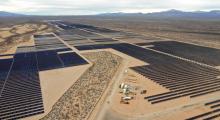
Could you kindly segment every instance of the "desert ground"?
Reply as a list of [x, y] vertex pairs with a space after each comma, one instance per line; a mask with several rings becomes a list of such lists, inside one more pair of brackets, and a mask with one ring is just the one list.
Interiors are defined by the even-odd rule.
[[[5, 19], [0, 24], [0, 60], [11, 59], [18, 54], [23, 54], [18, 52], [19, 47], [35, 47], [35, 51], [37, 55], [44, 51], [48, 52], [45, 57], [56, 50], [69, 49], [56, 53], [57, 58], [62, 61], [61, 55], [66, 53], [72, 53], [76, 54], [87, 63], [65, 66], [65, 60], [63, 60], [62, 67], [56, 67], [45, 70], [38, 69], [39, 82], [42, 98], [43, 112], [39, 114], [31, 115], [26, 114], [21, 118], [25, 120], [62, 120], [66, 119], [75, 120], [81, 120], [85, 119], [92, 120], [182, 120], [188, 119], [214, 110], [219, 110], [219, 103], [215, 102], [215, 109], [206, 105], [206, 104], [220, 99], [220, 94], [219, 90], [220, 82], [220, 73], [218, 60], [218, 56], [212, 56], [212, 58], [216, 58], [215, 65], [205, 61], [204, 63], [195, 58], [191, 59], [183, 57], [178, 54], [170, 53], [153, 49], [154, 45], [137, 45], [141, 43], [144, 44], [153, 42], [168, 41], [178, 41], [181, 43], [187, 43], [191, 45], [204, 46], [209, 49], [216, 50], [215, 54], [219, 55], [220, 41], [220, 31], [219, 21], [187, 20], [168, 20], [137, 18], [130, 19], [121, 17], [117, 18], [81, 17], [64, 17], [59, 21], [48, 21], [56, 18], [51, 17], [45, 18], [40, 17], [35, 19], [35, 21], [27, 21], [31, 18], [22, 19], [16, 22], [12, 20], [10, 24], [5, 24]], [[105, 28], [114, 31], [108, 32], [99, 31], [94, 28], [73, 27], [72, 23], [77, 24], [91, 25], [100, 28]], [[219, 111], [210, 114], [200, 119], [219, 119]], [[191, 98], [191, 92], [195, 92], [204, 93], [198, 89], [205, 90], [211, 93]], [[143, 67], [156, 75], [155, 77], [150, 74], [145, 75], [146, 71], [137, 72], [134, 68]], [[169, 72], [174, 76], [165, 75], [164, 68], [179, 69]], [[151, 99], [147, 97], [152, 97], [152, 99], [159, 98], [166, 101], [154, 104]], [[167, 100], [162, 97], [172, 98], [172, 95], [177, 96], [185, 94], [184, 91], [190, 95], [180, 96], [178, 98]], [[121, 48], [124, 44], [139, 48], [130, 52], [131, 48]], [[172, 89], [172, 83], [178, 86], [183, 86], [176, 91]], [[187, 76], [187, 71], [192, 72], [198, 80], [193, 80], [194, 76]], [[123, 84], [128, 86], [128, 91], [119, 87]], [[151, 56], [150, 52], [161, 55], [155, 58]], [[173, 67], [168, 61], [174, 59]], [[146, 67], [153, 65], [157, 66], [151, 69]], [[124, 96], [129, 97], [129, 100], [123, 100]], [[187, 80], [193, 84], [188, 84], [184, 85]], [[183, 75], [181, 79], [174, 75]], [[150, 53], [141, 53], [146, 50]], [[24, 54], [31, 52], [27, 50]], [[202, 53], [197, 55], [202, 57]], [[182, 66], [177, 66], [180, 64], [185, 64]], [[201, 84], [197, 81], [201, 79]], [[189, 66], [192, 64], [195, 68]], [[3, 84], [7, 85], [7, 81]], [[98, 48], [99, 44], [102, 47]], [[68, 58], [67, 62], [71, 61]], [[47, 22], [42, 20], [48, 20]]]

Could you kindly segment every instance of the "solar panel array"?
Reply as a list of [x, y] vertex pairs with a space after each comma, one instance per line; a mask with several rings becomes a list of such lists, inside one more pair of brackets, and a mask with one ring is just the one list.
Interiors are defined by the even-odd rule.
[[42, 113], [44, 112], [43, 104], [40, 85], [39, 76], [37, 66], [37, 62], [35, 53], [30, 52], [32, 53], [23, 53], [17, 54], [14, 56], [14, 60], [11, 68], [7, 78], [6, 78], [3, 86], [1, 90], [0, 105], [0, 119], [17, 119]]
[[147, 66], [142, 66], [131, 68], [144, 76], [149, 78], [155, 82], [171, 90], [172, 91], [156, 95], [146, 97], [144, 98], [154, 104], [174, 99], [187, 96], [191, 97], [191, 98], [200, 96], [215, 92], [220, 91], [220, 78], [217, 77], [220, 76], [220, 71], [213, 68], [211, 68], [200, 65], [169, 56], [147, 49], [139, 47], [130, 44], [124, 43], [120, 43], [122, 44], [100, 45], [75, 46], [77, 49], [82, 50], [95, 49], [112, 48], [128, 55], [151, 64]]
[[47, 34], [45, 35], [35, 35], [34, 37], [35, 43], [35, 47], [36, 51], [52, 50], [55, 49], [67, 48], [68, 47], [52, 34]]
[[87, 64], [87, 61], [86, 61], [79, 56], [79, 55], [74, 52], [69, 52], [65, 53], [60, 53], [59, 56], [62, 61], [64, 65], [64, 67], [75, 66], [80, 65]]
[[211, 48], [199, 46], [191, 44], [184, 43], [173, 41], [159, 41], [161, 42], [143, 43], [142, 44], [140, 43], [139, 45], [153, 45], [153, 47], [150, 47], [153, 49], [164, 52], [178, 56], [185, 58], [187, 58], [193, 60], [210, 65], [215, 66], [219, 66], [220, 64], [220, 50], [218, 49]]
[[[56, 37], [52, 34], [48, 34], [44, 35], [41, 35], [40, 38], [38, 34], [36, 38], [35, 36], [35, 46], [37, 51], [36, 54], [38, 60], [38, 64], [39, 70], [44, 71], [42, 70], [47, 70], [60, 68], [70, 66], [81, 65], [83, 62], [83, 64], [87, 64], [87, 62], [82, 58], [78, 55], [77, 57], [77, 54], [72, 52], [73, 55], [75, 55], [75, 59], [73, 56], [72, 59], [68, 59], [73, 61], [70, 62], [73, 64], [68, 63], [68, 65], [65, 64], [62, 60], [58, 54], [58, 52], [73, 51], [69, 48], [67, 48], [67, 46], [63, 43]], [[65, 33], [61, 34], [64, 35], [65, 35]], [[71, 38], [71, 37], [72, 36], [68, 37]]]
[[[70, 45], [81, 45], [90, 44], [94, 44], [95, 42], [88, 39], [84, 36], [84, 37], [79, 34], [79, 32], [77, 33], [76, 30], [66, 30], [64, 31], [56, 32], [55, 34], [57, 35], [66, 42]], [[84, 31], [78, 30], [77, 31], [81, 31], [81, 33], [84, 33]]]
[[58, 52], [63, 52], [71, 50], [67, 48], [68, 49], [58, 49], [54, 50], [40, 51], [36, 53], [37, 58], [38, 60], [38, 64], [39, 70], [43, 71], [44, 70], [49, 70], [54, 69], [67, 67], [80, 65], [85, 64], [87, 64], [87, 61], [85, 60], [76, 53], [74, 52], [62, 53], [58, 54]]
[[205, 107], [206, 106], [210, 107], [211, 110], [210, 111], [196, 116], [186, 119], [187, 120], [198, 120], [200, 119], [207, 120], [220, 119], [220, 99], [212, 101], [211, 102], [205, 103]]
[[9, 59], [0, 59], [0, 115], [0, 119], [18, 119], [30, 116], [39, 114], [44, 113], [44, 109], [43, 105], [41, 89], [39, 77], [39, 71], [73, 66], [87, 64], [87, 61], [85, 60], [76, 53], [71, 51], [71, 49], [66, 47], [63, 43], [52, 34], [48, 34], [46, 35], [35, 35], [35, 40], [36, 46], [27, 46], [19, 47], [16, 52], [13, 58]]
[[0, 67], [1, 65], [0, 70], [0, 93], [2, 91], [2, 87], [3, 87], [7, 76], [11, 66], [13, 59], [0, 59]]
[[[86, 64], [88, 63], [77, 54], [73, 52], [64, 53], [56, 54], [59, 52], [63, 52], [70, 49], [59, 49], [57, 50], [44, 51], [32, 52], [22, 53], [18, 53], [14, 55], [14, 59], [6, 59], [0, 60], [0, 66], [1, 64], [0, 73], [0, 86], [1, 90], [0, 103], [0, 119], [17, 119], [34, 115], [39, 114], [44, 112], [43, 104], [40, 85], [38, 69], [41, 70], [47, 70], [62, 67], [66, 67]], [[10, 70], [11, 64], [12, 66]]]
[[[57, 35], [65, 41], [70, 45], [75, 45], [73, 46], [80, 45], [97, 44], [107, 44], [116, 42], [120, 42], [118, 40], [114, 40], [111, 38], [106, 38], [96, 33], [107, 34], [119, 34], [119, 32], [117, 31], [110, 30], [108, 29], [91, 26], [89, 25], [75, 24], [64, 22], [58, 21], [60, 22], [52, 22], [52, 24], [55, 24], [65, 30], [58, 32], [54, 33]], [[78, 37], [78, 38], [75, 37], [79, 36]]]
[[118, 31], [112, 30], [104, 28], [97, 27], [89, 25], [81, 24], [76, 24], [60, 21], [58, 22], [53, 22], [51, 23], [59, 26], [59, 27], [65, 30], [68, 30], [76, 28], [89, 30], [94, 32], [105, 33], [111, 33], [120, 32]]
[[37, 56], [39, 69], [40, 71], [54, 69], [64, 67], [64, 65], [63, 65], [61, 60], [59, 58], [56, 51], [54, 50], [46, 50], [48, 51], [43, 51], [37, 52]]
[[31, 52], [35, 52], [36, 50], [35, 51], [35, 46], [20, 46], [22, 47], [18, 47], [16, 50], [16, 53], [22, 53]]
[[218, 75], [220, 75], [220, 72], [214, 69], [212, 69], [194, 64], [189, 63], [180, 61], [168, 61], [170, 62], [159, 63], [155, 63], [148, 66], [146, 66], [134, 67], [133, 69], [144, 76], [149, 78], [155, 82], [165, 87], [170, 90], [170, 92], [154, 95], [146, 97], [144, 98], [146, 99], [153, 104], [154, 104], [170, 100], [175, 99], [182, 97], [189, 96], [192, 98], [211, 93], [218, 91], [220, 91], [220, 79], [217, 78]]
[[[104, 38], [99, 36], [95, 34], [89, 33], [88, 35], [88, 32], [80, 30], [67, 30], [72, 32], [63, 31], [59, 32], [56, 32], [57, 35], [70, 45], [75, 46], [83, 45], [87, 45], [92, 44], [90, 45], [97, 44], [107, 44], [116, 43], [120, 41], [114, 40], [111, 38]], [[77, 31], [79, 32], [76, 32]]]

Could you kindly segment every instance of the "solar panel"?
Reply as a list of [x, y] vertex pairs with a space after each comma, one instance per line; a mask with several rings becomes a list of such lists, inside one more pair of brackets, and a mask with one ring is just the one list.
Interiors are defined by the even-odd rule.
[[12, 63], [13, 59], [0, 59], [0, 67], [1, 65], [0, 70], [0, 91], [1, 93], [2, 88], [4, 84], [9, 71], [10, 67]]
[[15, 54], [12, 68], [8, 76], [7, 80], [2, 88], [2, 93], [0, 99], [0, 119], [17, 119], [37, 114], [43, 113], [44, 111], [42, 98], [38, 71], [37, 66], [36, 55], [33, 51], [28, 53], [23, 53]]
[[59, 56], [63, 62], [65, 67], [72, 66], [80, 65], [84, 64], [88, 64], [87, 63], [84, 59], [74, 52], [69, 52], [67, 53], [63, 53], [59, 54]]
[[57, 52], [54, 50], [49, 50], [47, 51], [43, 51], [37, 52], [37, 54], [38, 66], [39, 70], [43, 71], [41, 70], [47, 70], [59, 68], [64, 66], [63, 65], [59, 58], [58, 57]]
[[220, 65], [220, 50], [218, 49], [211, 48], [199, 46], [191, 44], [184, 43], [173, 41], [159, 41], [161, 42], [156, 42], [148, 43], [148, 45], [154, 45], [154, 47], [150, 47], [153, 49], [164, 52], [168, 53], [185, 58], [193, 60], [210, 65], [215, 66], [216, 66]]

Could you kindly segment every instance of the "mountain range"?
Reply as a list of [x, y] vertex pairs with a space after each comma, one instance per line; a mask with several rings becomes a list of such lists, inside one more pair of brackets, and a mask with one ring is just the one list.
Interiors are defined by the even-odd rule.
[[11, 17], [24, 16], [23, 14], [12, 13], [10, 12], [0, 11], [0, 17]]
[[[156, 17], [162, 18], [160, 17], [169, 18], [200, 18], [209, 18], [220, 19], [220, 10], [205, 11], [201, 11], [187, 12], [173, 9], [171, 10], [159, 12], [147, 13], [125, 13], [121, 12], [115, 13], [108, 13], [98, 14], [98, 16], [105, 16], [112, 17], [123, 16], [138, 17], [136, 16], [145, 17]], [[0, 17], [14, 17], [25, 16], [29, 16], [27, 15], [26, 15], [14, 13], [2, 11], [0, 11]]]
[[220, 10], [214, 10], [206, 12], [207, 11], [201, 11], [187, 12], [173, 9], [171, 10], [159, 12], [147, 13], [125, 13], [121, 12], [117, 13], [110, 13], [98, 14], [101, 16], [135, 16], [133, 17], [137, 16], [152, 17], [159, 17], [176, 18], [219, 18], [220, 20]]

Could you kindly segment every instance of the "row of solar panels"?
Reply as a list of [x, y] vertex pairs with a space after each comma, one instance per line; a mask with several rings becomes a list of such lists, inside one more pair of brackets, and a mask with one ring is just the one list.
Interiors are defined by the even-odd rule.
[[187, 119], [185, 120], [197, 120], [201, 119], [206, 120], [212, 120], [216, 119], [216, 120], [220, 119], [220, 99], [218, 99], [207, 103], [205, 103], [205, 107], [206, 106], [210, 107], [211, 110], [209, 111], [195, 116]]
[[219, 66], [220, 64], [220, 50], [218, 49], [211, 48], [207, 47], [199, 46], [196, 45], [179, 42], [173, 41], [161, 41], [157, 42], [143, 43], [139, 43], [136, 45], [145, 46], [153, 46], [149, 48], [160, 51], [174, 55], [185, 58], [196, 61], [210, 65], [215, 66]]
[[121, 43], [119, 44], [97, 45], [75, 46], [78, 50], [100, 49], [107, 48], [112, 48], [128, 55], [136, 58], [151, 64], [148, 66], [144, 66], [132, 68], [139, 73], [151, 79], [157, 83], [173, 91], [169, 92], [157, 95], [146, 97], [146, 99], [153, 103], [157, 103], [174, 99], [187, 96], [195, 97], [215, 92], [220, 91], [220, 79], [216, 78], [220, 75], [220, 71], [213, 68], [207, 67], [197, 64], [172, 57], [150, 50], [129, 44], [125, 43]]
[[0, 99], [0, 119], [17, 119], [34, 115], [39, 114], [44, 112], [42, 97], [38, 70], [47, 70], [66, 67], [74, 66], [78, 65], [87, 64], [87, 61], [82, 58], [77, 54], [73, 52], [68, 47], [63, 49], [57, 49], [41, 51], [29, 52], [28, 51], [20, 53], [16, 53], [13, 58], [9, 59], [0, 59], [0, 94], [1, 92]]
[[6, 65], [5, 64], [4, 68], [0, 68], [1, 70], [0, 74], [5, 73], [7, 73], [7, 76], [2, 77], [0, 80], [3, 84], [1, 86], [0, 107], [0, 118], [1, 120], [10, 119], [17, 119], [30, 116], [37, 114], [43, 113], [44, 111], [42, 97], [40, 84], [38, 71], [37, 66], [37, 62], [35, 53], [31, 52], [28, 53], [14, 54], [14, 58], [10, 59], [0, 60], [0, 64], [9, 63], [11, 63]]

